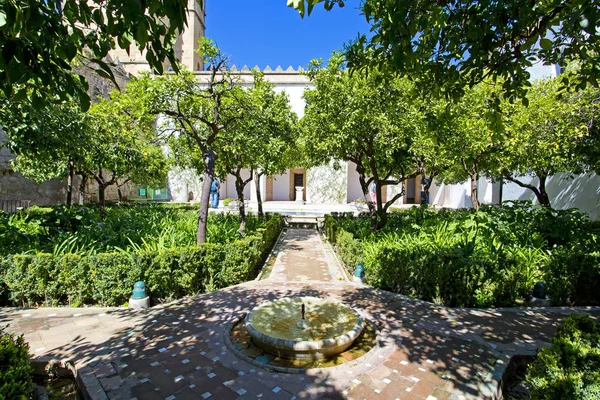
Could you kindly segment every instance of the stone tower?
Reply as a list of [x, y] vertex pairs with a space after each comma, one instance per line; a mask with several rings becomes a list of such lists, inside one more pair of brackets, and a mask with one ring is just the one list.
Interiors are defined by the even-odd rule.
[[[187, 17], [187, 28], [182, 32], [179, 35], [174, 46], [176, 57], [184, 67], [191, 71], [201, 71], [203, 68], [203, 60], [194, 51], [197, 47], [198, 39], [204, 36], [205, 32], [205, 0], [188, 0]], [[145, 53], [138, 50], [135, 45], [131, 45], [129, 55], [124, 49], [117, 49], [113, 50], [109, 53], [114, 62], [119, 62], [126, 72], [135, 75], [142, 72], [151, 70], [145, 58]], [[165, 61], [164, 66], [165, 72], [169, 67], [169, 62]]]

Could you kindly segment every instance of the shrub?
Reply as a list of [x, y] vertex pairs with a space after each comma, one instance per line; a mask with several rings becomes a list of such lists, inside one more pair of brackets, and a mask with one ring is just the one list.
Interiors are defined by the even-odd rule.
[[23, 336], [17, 336], [6, 333], [0, 328], [0, 400], [27, 399], [32, 387], [32, 369], [30, 364], [28, 352], [29, 348], [28, 344], [24, 341]]
[[480, 251], [474, 252], [457, 244], [449, 246], [436, 246], [429, 238], [411, 239], [370, 243], [365, 250], [365, 266], [367, 282], [384, 289], [449, 306], [472, 307], [483, 307], [497, 305], [499, 291], [505, 286], [493, 285], [495, 272], [494, 263], [486, 254]]
[[168, 300], [204, 292], [244, 282], [256, 276], [264, 259], [277, 239], [282, 227], [282, 217], [278, 214], [270, 214], [263, 228], [258, 228], [250, 235], [242, 239], [228, 243], [207, 243], [200, 245], [177, 247], [156, 247], [150, 246], [138, 247], [136, 251], [73, 254], [69, 253], [48, 253], [11, 255], [0, 260], [0, 277], [5, 286], [0, 287], [0, 291], [7, 293], [10, 301], [21, 306], [68, 304], [75, 306], [86, 304], [99, 304], [105, 306], [120, 306], [128, 301], [134, 283], [139, 280], [144, 281], [153, 299]]
[[582, 213], [573, 210], [557, 211], [535, 206], [528, 202], [516, 202], [502, 207], [482, 207], [480, 211], [464, 210], [437, 212], [428, 208], [418, 207], [388, 215], [388, 224], [380, 232], [371, 231], [368, 217], [340, 215], [326, 216], [324, 226], [326, 235], [350, 271], [359, 262], [364, 263], [367, 283], [377, 287], [449, 306], [477, 307], [512, 306], [529, 300], [535, 282], [542, 280], [547, 282], [550, 296], [555, 305], [600, 305], [600, 254], [597, 249], [599, 225], [587, 221]]
[[329, 241], [333, 244], [335, 244], [337, 240], [337, 238], [336, 234], [338, 229], [338, 225], [336, 219], [331, 215], [325, 215], [324, 220], [324, 226], [325, 234]]
[[566, 399], [600, 399], [600, 325], [589, 317], [580, 314], [570, 316], [564, 319], [559, 327], [555, 336], [551, 340], [551, 347], [541, 349], [533, 363], [529, 366], [526, 379], [531, 389], [531, 398], [535, 400]]
[[545, 274], [545, 281], [547, 282], [549, 295], [553, 303], [557, 305], [595, 305], [600, 304], [600, 293], [598, 289], [600, 286], [600, 253], [596, 252], [594, 253], [586, 249], [558, 247], [552, 251], [551, 257], [548, 268]]
[[337, 249], [343, 262], [346, 266], [349, 272], [352, 274], [356, 265], [360, 263], [364, 263], [364, 251], [362, 242], [354, 238], [352, 234], [344, 230], [340, 230], [337, 235]]
[[150, 294], [156, 299], [171, 299], [180, 298], [186, 295], [201, 293], [207, 290], [207, 282], [215, 273], [216, 266], [220, 265], [223, 259], [222, 246], [211, 244], [207, 244], [200, 246], [192, 246], [184, 248], [165, 249], [159, 252], [144, 252], [137, 255], [136, 260], [143, 268], [143, 275], [138, 278], [145, 282]]
[[[128, 205], [108, 206], [106, 218], [101, 220], [96, 206], [74, 206], [70, 208], [55, 206], [43, 208], [34, 207], [9, 215], [0, 212], [0, 256], [32, 251], [45, 253], [64, 252], [109, 252], [134, 246], [145, 247], [181, 247], [195, 245], [198, 207], [186, 205], [154, 204]], [[225, 243], [239, 239], [237, 232], [239, 225], [239, 216], [227, 214], [209, 214], [207, 228], [207, 241], [213, 243]], [[250, 215], [247, 219], [247, 234], [252, 234], [259, 228], [264, 227], [264, 221]]]
[[[126, 254], [120, 253], [101, 253], [86, 258], [82, 261], [88, 263], [89, 267], [88, 278], [91, 282], [92, 290], [92, 299], [95, 304], [118, 306], [125, 304], [128, 300], [131, 294], [134, 283], [139, 280], [142, 275], [142, 268], [146, 267], [137, 262], [138, 258], [133, 258]], [[159, 253], [155, 255], [159, 257]]]

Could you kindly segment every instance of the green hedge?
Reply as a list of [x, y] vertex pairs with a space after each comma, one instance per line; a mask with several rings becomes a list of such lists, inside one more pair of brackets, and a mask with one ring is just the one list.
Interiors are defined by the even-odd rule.
[[29, 346], [24, 340], [22, 335], [18, 336], [6, 333], [0, 328], [0, 400], [5, 400], [27, 399], [32, 387], [32, 370], [28, 355]]
[[531, 399], [536, 400], [567, 399], [579, 399], [594, 400], [600, 398], [600, 325], [589, 317], [579, 314], [565, 318], [558, 329], [556, 334], [551, 340], [551, 347], [541, 349], [533, 363], [529, 366], [526, 380], [531, 389]]
[[23, 254], [11, 255], [0, 260], [0, 274], [10, 301], [20, 306], [69, 304], [75, 306], [86, 304], [99, 304], [105, 306], [122, 305], [128, 301], [134, 283], [139, 280], [145, 281], [153, 299], [166, 300], [222, 288], [252, 279], [257, 275], [265, 257], [274, 244], [281, 230], [282, 222], [280, 215], [270, 216], [264, 228], [259, 228], [254, 235], [227, 244], [214, 244], [208, 243], [196, 246], [163, 249], [155, 251], [144, 250], [137, 252], [108, 252], [89, 255], [67, 254], [60, 255], [44, 254]]
[[[444, 222], [450, 216], [441, 214], [437, 229], [418, 229], [404, 221], [408, 216], [398, 216], [396, 224], [406, 228], [366, 236], [362, 231], [365, 222], [360, 218], [326, 216], [324, 223], [325, 234], [337, 251], [339, 257], [351, 274], [358, 262], [364, 264], [367, 283], [382, 289], [453, 307], [486, 307], [513, 306], [529, 299], [534, 283], [540, 280], [547, 282], [549, 294], [555, 305], [592, 305], [600, 303], [600, 253], [591, 251], [592, 246], [581, 246], [577, 247], [555, 246], [549, 251], [529, 243], [519, 244], [517, 240], [500, 240], [497, 229], [488, 224], [466, 230], [464, 223]], [[488, 241], [482, 230], [493, 230], [493, 235]], [[359, 237], [342, 227], [352, 227]]]
[[600, 252], [587, 252], [584, 250], [560, 247], [552, 250], [552, 260], [545, 274], [545, 280], [548, 285], [548, 289], [554, 304], [561, 305], [600, 305]]

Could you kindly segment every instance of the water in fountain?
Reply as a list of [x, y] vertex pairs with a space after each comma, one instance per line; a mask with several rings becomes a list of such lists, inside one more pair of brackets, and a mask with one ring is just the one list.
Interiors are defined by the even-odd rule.
[[[340, 303], [311, 297], [293, 297], [266, 303], [257, 307], [247, 316], [246, 326], [256, 345], [273, 354], [284, 357], [297, 358], [320, 358], [340, 353], [352, 345], [353, 341], [360, 335], [363, 327], [363, 321], [355, 310]], [[298, 319], [298, 311], [305, 305], [304, 313]]]

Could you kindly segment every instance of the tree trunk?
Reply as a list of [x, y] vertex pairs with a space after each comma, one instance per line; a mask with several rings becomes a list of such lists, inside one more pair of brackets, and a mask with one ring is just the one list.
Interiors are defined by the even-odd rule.
[[478, 198], [478, 183], [479, 175], [476, 169], [474, 169], [470, 176], [471, 184], [471, 198], [473, 207], [475, 210], [479, 210], [480, 206]]
[[239, 205], [238, 207], [239, 209], [240, 227], [238, 231], [241, 236], [245, 236], [246, 230], [246, 215], [243, 190], [245, 185], [241, 176], [241, 168], [237, 168], [235, 176], [236, 176], [236, 191]]
[[546, 182], [547, 176], [545, 175], [538, 175], [539, 183], [538, 190], [540, 191], [537, 193], [535, 193], [538, 201], [542, 206], [549, 208], [551, 208], [551, 204], [546, 189]]
[[525, 183], [513, 177], [507, 173], [504, 174], [504, 179], [505, 179], [518, 185], [521, 187], [531, 190], [535, 195], [538, 202], [542, 206], [550, 208], [551, 204], [548, 195], [546, 191], [546, 184], [547, 174], [538, 174], [536, 171], [536, 175], [540, 181], [538, 187], [534, 186], [535, 185]]
[[382, 199], [382, 186], [379, 181], [376, 181], [376, 212], [377, 218], [375, 226], [376, 226], [376, 230], [380, 230], [386, 225], [387, 221], [387, 211], [384, 206]]
[[502, 176], [499, 181], [499, 198], [498, 205], [502, 205], [503, 199], [503, 190], [504, 180]]
[[214, 167], [216, 155], [215, 155], [214, 151], [209, 149], [203, 155], [205, 167], [204, 178], [202, 189], [199, 213], [197, 231], [197, 244], [204, 243], [206, 242], [206, 229], [210, 196], [210, 190], [212, 181], [214, 178]]
[[67, 208], [70, 208], [72, 204], [73, 187], [74, 167], [73, 161], [69, 161], [68, 165], [69, 171], [68, 177], [67, 180], [67, 193], [66, 204]]
[[83, 173], [81, 174], [82, 178], [80, 186], [80, 205], [83, 205], [85, 201], [85, 189], [87, 182], [88, 176]]
[[106, 188], [105, 184], [99, 184], [98, 187], [98, 197], [99, 205], [100, 219], [104, 219], [106, 215], [105, 204], [105, 188]]
[[263, 174], [256, 171], [254, 174], [254, 179], [255, 183], [256, 193], [258, 205], [258, 216], [260, 219], [264, 219], [264, 216], [262, 204], [262, 200], [260, 188], [260, 179], [262, 175]]
[[378, 207], [377, 212], [377, 217], [378, 217], [376, 221], [376, 230], [380, 230], [384, 228], [387, 223], [387, 211], [382, 207]]
[[367, 203], [369, 211], [370, 216], [371, 230], [373, 231], [377, 230], [377, 209], [375, 204], [371, 200], [369, 190], [369, 186], [370, 182], [367, 181], [364, 171], [364, 167], [360, 164], [355, 162], [357, 166], [356, 165], [356, 170], [359, 175], [359, 182], [361, 186], [363, 193], [364, 198]]

